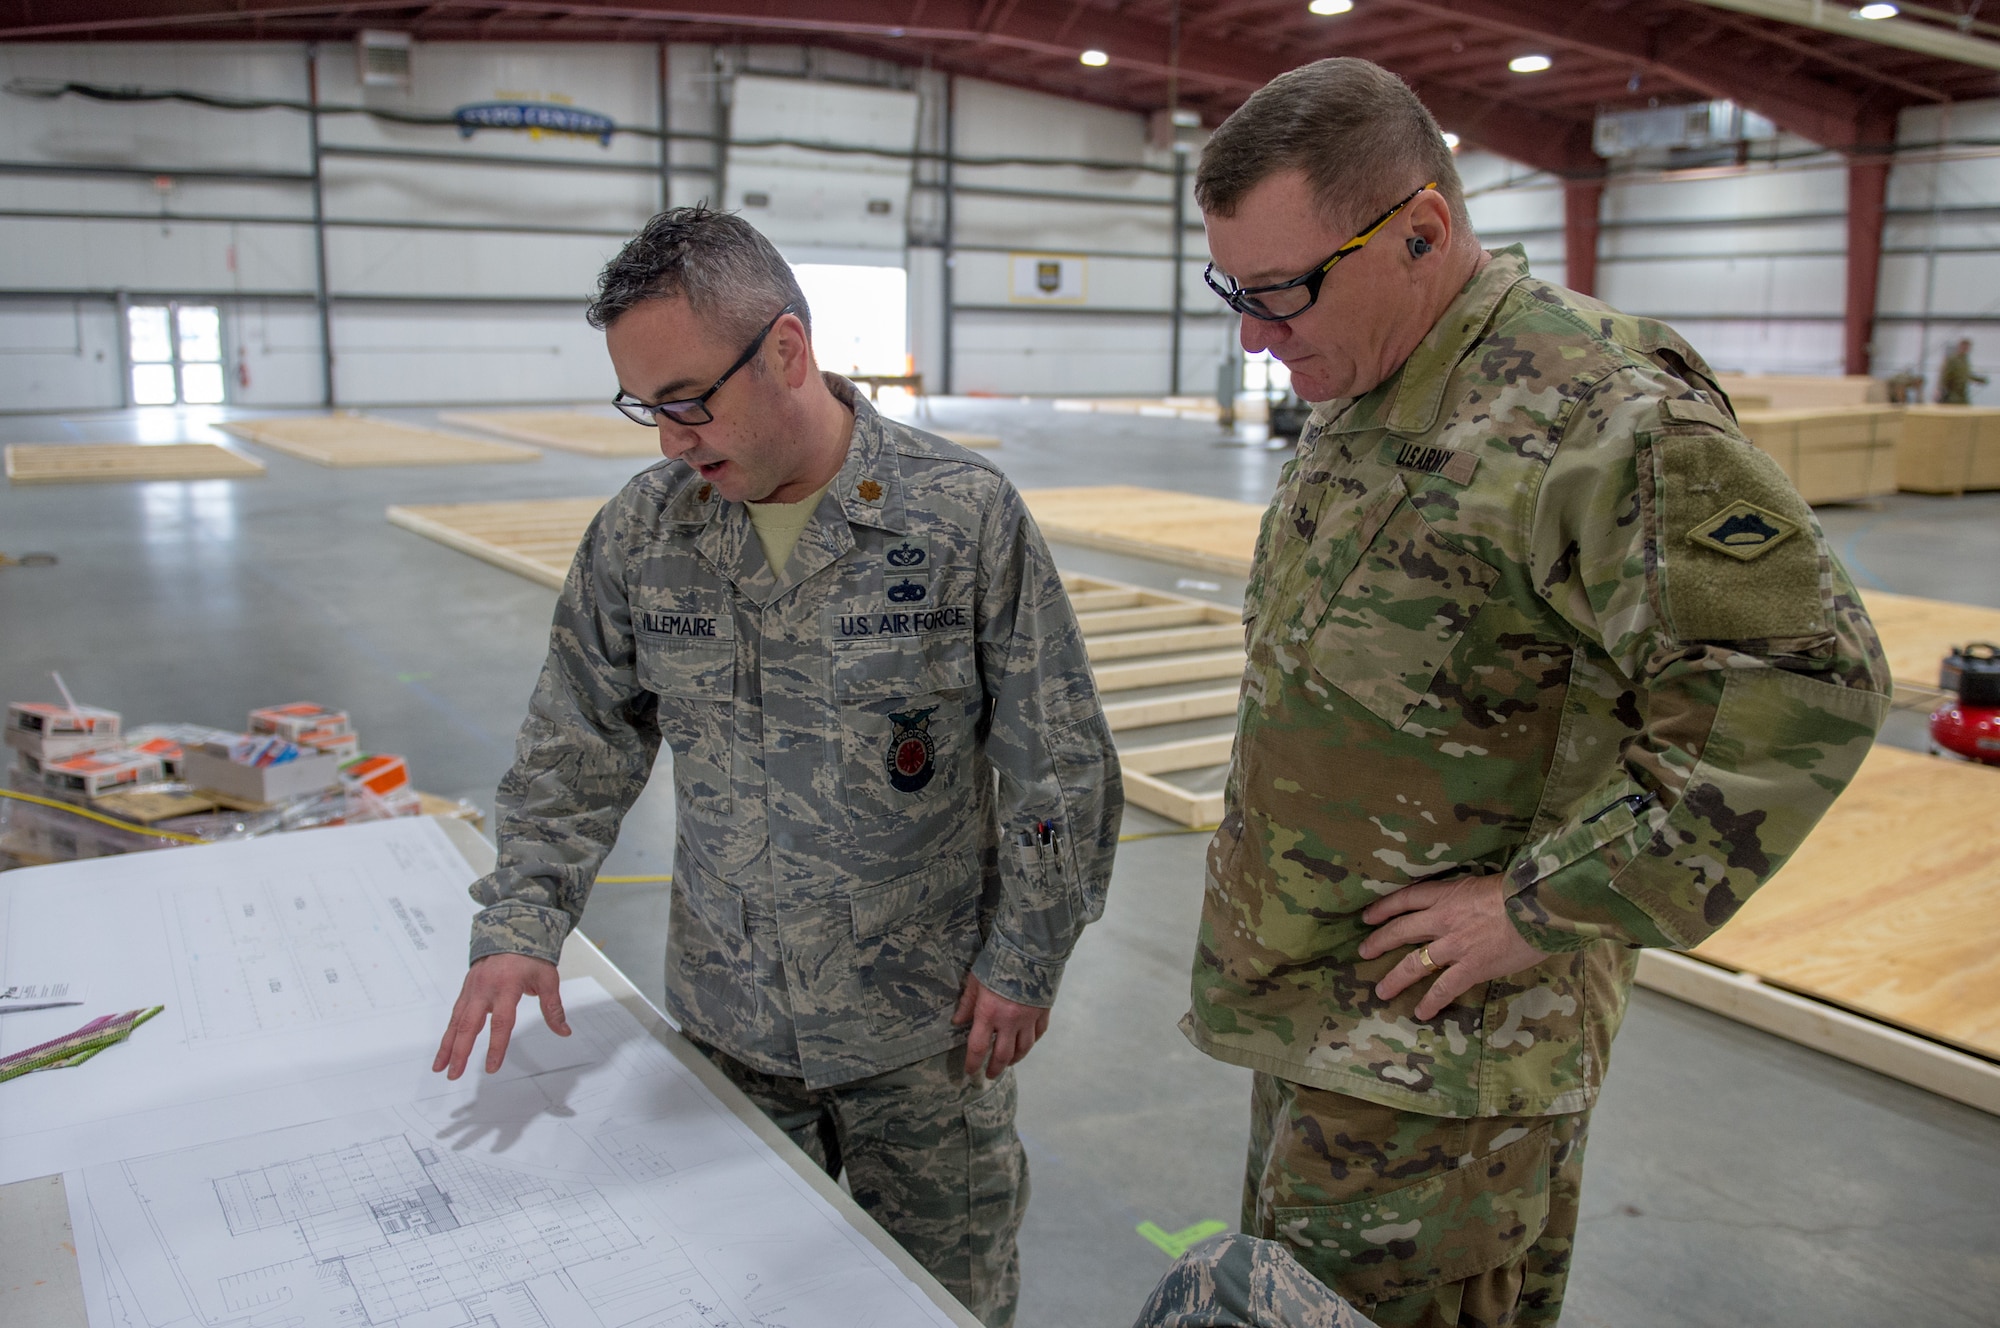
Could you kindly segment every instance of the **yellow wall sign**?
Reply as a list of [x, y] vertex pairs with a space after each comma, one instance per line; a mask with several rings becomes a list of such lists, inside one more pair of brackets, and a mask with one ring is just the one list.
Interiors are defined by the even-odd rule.
[[1085, 302], [1087, 286], [1086, 260], [1083, 256], [1027, 253], [1010, 254], [1009, 302], [1051, 304], [1078, 304]]

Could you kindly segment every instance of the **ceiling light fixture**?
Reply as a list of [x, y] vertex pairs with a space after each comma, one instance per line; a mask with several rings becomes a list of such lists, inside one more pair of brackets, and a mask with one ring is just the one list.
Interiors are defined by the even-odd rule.
[[1511, 59], [1508, 63], [1509, 70], [1518, 74], [1528, 74], [1542, 72], [1552, 68], [1552, 61], [1549, 56], [1542, 54], [1526, 54]]
[[1334, 16], [1350, 12], [1353, 8], [1353, 0], [1311, 0], [1307, 7], [1310, 14], [1318, 16]]
[[1442, 139], [1449, 150], [1456, 151], [1461, 142], [1460, 136], [1453, 132], [1445, 131], [1442, 135]]
[[1897, 5], [1890, 3], [1868, 3], [1853, 11], [1853, 16], [1859, 19], [1873, 21], [1883, 20], [1896, 17], [1900, 11]]
[[1082, 52], [1079, 57], [1081, 63], [1090, 67], [1102, 67], [1108, 64], [1109, 60], [1108, 54], [1102, 50], [1090, 49]]

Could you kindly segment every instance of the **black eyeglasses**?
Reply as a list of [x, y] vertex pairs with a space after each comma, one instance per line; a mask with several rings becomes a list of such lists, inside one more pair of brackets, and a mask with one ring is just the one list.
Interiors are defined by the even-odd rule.
[[1286, 282], [1256, 287], [1239, 287], [1233, 278], [1224, 277], [1219, 282], [1212, 262], [1205, 268], [1204, 279], [1210, 288], [1233, 309], [1246, 316], [1264, 321], [1283, 321], [1298, 317], [1316, 304], [1325, 277], [1341, 260], [1363, 248], [1396, 215], [1425, 190], [1437, 188], [1434, 180], [1416, 189], [1338, 249], [1327, 259], [1306, 274]]
[[794, 303], [787, 303], [764, 327], [732, 365], [704, 392], [694, 397], [659, 403], [646, 403], [630, 397], [622, 389], [613, 399], [612, 404], [634, 422], [649, 428], [657, 427], [661, 416], [684, 426], [700, 426], [714, 419], [706, 404], [729, 380], [753, 358], [778, 320], [795, 310]]

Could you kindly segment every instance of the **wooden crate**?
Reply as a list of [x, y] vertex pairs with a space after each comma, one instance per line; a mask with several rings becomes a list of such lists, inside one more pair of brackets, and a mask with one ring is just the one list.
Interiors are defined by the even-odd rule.
[[1241, 576], [1249, 573], [1264, 507], [1253, 504], [1186, 493], [1131, 486], [1089, 486], [1085, 487], [1023, 490], [1022, 495], [1042, 532], [1050, 540], [1112, 550]]
[[260, 477], [267, 472], [264, 464], [222, 446], [202, 443], [173, 444], [15, 444], [5, 448], [5, 471], [10, 484], [33, 485], [84, 482], [138, 482]]
[[1894, 492], [1897, 487], [1897, 440], [1902, 430], [1903, 410], [1882, 404], [1818, 409], [1739, 411], [1738, 421], [1747, 439], [1774, 458], [1807, 502], [1814, 504], [1862, 500]]
[[2000, 408], [1951, 405], [1909, 406], [1897, 455], [1897, 485], [1905, 491], [1957, 495], [1972, 490], [2000, 489]]
[[1738, 396], [1763, 398], [1770, 409], [1811, 409], [1881, 403], [1888, 401], [1887, 385], [1883, 380], [1861, 375], [1837, 376], [1791, 375], [1752, 375], [1724, 373], [1717, 375], [1718, 384], [1740, 409], [1749, 408]]
[[1869, 754], [1852, 784], [1783, 870], [1747, 901], [1740, 913], [1694, 952], [1699, 956], [1986, 1056], [2000, 1059], [2000, 826], [1993, 814], [2000, 801], [2000, 770], [1879, 746]]
[[278, 417], [233, 421], [216, 426], [222, 431], [264, 447], [330, 468], [361, 468], [538, 461], [542, 454], [534, 448], [467, 437], [357, 414], [344, 413], [330, 416]]
[[557, 411], [510, 411], [502, 412], [448, 412], [440, 414], [439, 423], [480, 430], [525, 443], [601, 457], [661, 457], [659, 431], [645, 428], [615, 412]]

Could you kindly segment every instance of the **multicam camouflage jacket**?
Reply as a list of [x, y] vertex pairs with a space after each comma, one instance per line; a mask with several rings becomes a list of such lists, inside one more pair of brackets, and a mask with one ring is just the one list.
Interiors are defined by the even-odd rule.
[[[1518, 248], [1495, 252], [1397, 373], [1366, 396], [1317, 408], [1264, 520], [1245, 608], [1248, 661], [1223, 825], [1213, 839], [1186, 1033], [1213, 1057], [1388, 1106], [1447, 1117], [1579, 1112], [1594, 1103], [1640, 946], [1690, 947], [1712, 933], [1784, 862], [1854, 774], [1886, 712], [1889, 675], [1871, 624], [1811, 513], [1772, 461], [1743, 440], [1706, 364], [1672, 330], [1532, 278]], [[1424, 982], [1385, 1002], [1372, 987], [1407, 951], [1360, 959], [1366, 905], [1411, 882], [1504, 872], [1515, 927], [1550, 958], [1527, 971], [1474, 988], [1430, 1021], [1415, 1015]]]
[[[664, 739], [671, 745], [678, 821], [666, 975], [667, 1008], [690, 1032], [756, 1069], [825, 1086], [905, 1066], [964, 1039], [950, 1021], [968, 970], [1004, 998], [1047, 1007], [1081, 927], [1101, 914], [1123, 804], [1120, 775], [1077, 625], [1047, 549], [1014, 488], [986, 461], [941, 439], [881, 418], [843, 379], [827, 380], [856, 416], [849, 453], [780, 575], [769, 568], [744, 506], [722, 499], [683, 462], [644, 470], [600, 511], [581, 544], [556, 609], [550, 650], [499, 799], [497, 870], [476, 883], [472, 958], [505, 951], [554, 960]], [[1044, 822], [1054, 827], [1048, 847], [1019, 848], [1019, 835]]]

